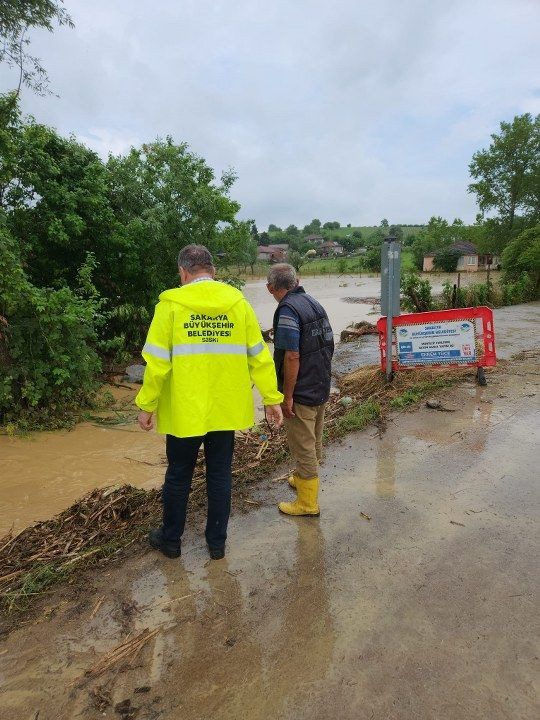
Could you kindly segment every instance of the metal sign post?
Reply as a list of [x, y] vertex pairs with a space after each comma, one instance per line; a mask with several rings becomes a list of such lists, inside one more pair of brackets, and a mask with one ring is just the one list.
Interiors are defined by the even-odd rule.
[[394, 236], [386, 237], [381, 250], [381, 314], [386, 316], [386, 345], [387, 349], [386, 360], [386, 380], [391, 381], [393, 375], [392, 366], [392, 344], [393, 318], [400, 315], [400, 270], [401, 244]]

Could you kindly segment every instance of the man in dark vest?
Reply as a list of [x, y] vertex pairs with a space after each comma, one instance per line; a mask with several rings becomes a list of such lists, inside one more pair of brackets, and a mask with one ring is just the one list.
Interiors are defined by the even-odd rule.
[[297, 500], [293, 502], [281, 502], [278, 507], [281, 512], [291, 515], [319, 516], [318, 496], [319, 484], [318, 469], [322, 454], [322, 441], [325, 406], [329, 398], [331, 378], [331, 362], [334, 350], [333, 332], [324, 308], [299, 285], [295, 269], [289, 264], [275, 264], [268, 271], [267, 288], [279, 304], [274, 316], [274, 357], [279, 389], [284, 395], [282, 407], [290, 451], [296, 466], [288, 482], [297, 491]]

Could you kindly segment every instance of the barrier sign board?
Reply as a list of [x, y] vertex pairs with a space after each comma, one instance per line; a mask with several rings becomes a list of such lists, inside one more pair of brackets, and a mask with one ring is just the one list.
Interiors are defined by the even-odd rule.
[[485, 307], [476, 307], [407, 314], [394, 318], [392, 338], [390, 348], [387, 338], [386, 317], [380, 318], [377, 324], [381, 357], [381, 367], [384, 372], [390, 360], [393, 370], [425, 366], [473, 366], [480, 367], [496, 365], [495, 340], [492, 309]]
[[400, 326], [396, 328], [398, 356], [398, 361], [400, 365], [438, 364], [446, 361], [471, 363], [476, 360], [475, 330], [473, 322], [469, 320], [455, 320], [443, 322], [431, 322], [408, 326]]

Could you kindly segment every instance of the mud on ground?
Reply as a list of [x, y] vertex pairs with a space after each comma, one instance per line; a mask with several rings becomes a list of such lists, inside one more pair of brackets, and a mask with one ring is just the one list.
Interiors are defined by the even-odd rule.
[[286, 718], [404, 720], [423, 718], [528, 720], [539, 715], [534, 683], [538, 679], [537, 618], [539, 573], [537, 564], [539, 358], [525, 354], [507, 372], [494, 375], [485, 389], [468, 382], [444, 395], [445, 412], [423, 408], [395, 415], [382, 439], [374, 430], [356, 434], [329, 448], [322, 474], [321, 519], [280, 517], [274, 503], [290, 494], [284, 483], [264, 482], [253, 496], [260, 505], [247, 515], [236, 513], [231, 520], [227, 559], [210, 563], [204, 544], [202, 519], [192, 520], [187, 530], [181, 560], [168, 560], [150, 551], [88, 576], [77, 598], [62, 591], [51, 592], [38, 618], [21, 625], [0, 645], [0, 705], [9, 720], [46, 720], [114, 718], [165, 719]]

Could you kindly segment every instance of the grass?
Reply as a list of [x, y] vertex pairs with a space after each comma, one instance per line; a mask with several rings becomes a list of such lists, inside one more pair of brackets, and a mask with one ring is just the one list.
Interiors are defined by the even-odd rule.
[[[50, 587], [68, 579], [72, 573], [88, 567], [103, 559], [108, 558], [127, 545], [121, 538], [107, 542], [101, 545], [87, 550], [78, 558], [77, 562], [59, 563], [50, 562], [46, 563], [38, 563], [23, 575], [19, 585], [15, 589], [5, 592], [2, 601], [3, 607], [10, 613], [27, 609], [35, 597], [42, 594]], [[135, 532], [136, 538], [141, 532]]]
[[368, 400], [353, 407], [337, 420], [332, 433], [332, 437], [340, 437], [348, 433], [362, 430], [379, 418], [381, 414], [381, 409], [379, 404], [373, 401]]
[[413, 386], [391, 400], [389, 404], [390, 408], [395, 409], [404, 409], [419, 402], [433, 392], [444, 388], [451, 387], [459, 382], [460, 378], [451, 377], [448, 379], [440, 378], [429, 382], [421, 383]]
[[51, 564], [38, 564], [23, 577], [20, 587], [5, 594], [3, 601], [6, 608], [9, 612], [26, 609], [30, 604], [34, 596], [42, 594], [48, 587], [56, 583], [68, 574], [65, 570], [63, 571]]

